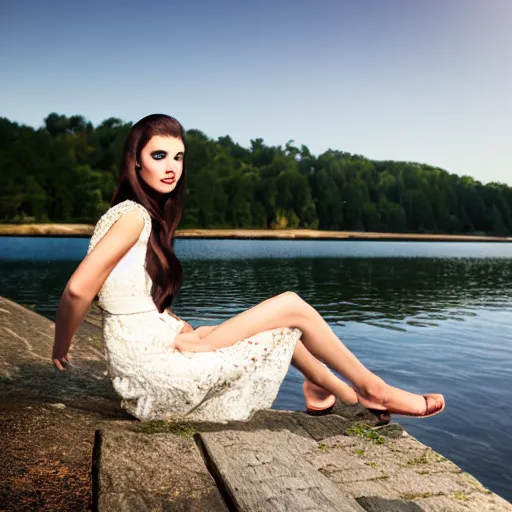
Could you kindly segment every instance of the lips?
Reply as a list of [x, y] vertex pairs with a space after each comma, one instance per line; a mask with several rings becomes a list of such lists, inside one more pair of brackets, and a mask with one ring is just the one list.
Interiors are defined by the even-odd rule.
[[166, 184], [171, 184], [175, 181], [174, 180], [173, 178], [167, 178], [169, 179], [165, 179], [159, 180], [162, 182]]

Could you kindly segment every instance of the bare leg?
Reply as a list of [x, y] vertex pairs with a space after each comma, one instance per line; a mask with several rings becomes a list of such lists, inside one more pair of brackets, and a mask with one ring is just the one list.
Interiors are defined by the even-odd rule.
[[356, 394], [353, 388], [347, 385], [327, 368], [322, 362], [317, 359], [299, 342], [294, 352], [292, 363], [295, 367], [301, 371], [305, 377], [304, 389], [303, 389], [307, 406], [309, 402], [314, 406], [322, 408], [328, 408], [330, 403], [332, 403], [333, 395], [338, 397], [346, 403], [353, 404], [360, 402], [366, 407], [377, 410], [385, 410], [384, 406], [364, 399]]
[[292, 364], [310, 381], [336, 396], [346, 403], [351, 404], [357, 403], [357, 396], [353, 389], [335, 375], [308, 351], [301, 341], [298, 341], [293, 354]]
[[215, 343], [219, 346], [228, 346], [262, 331], [286, 326], [299, 328], [303, 332], [302, 341], [310, 353], [320, 361], [324, 361], [331, 367], [350, 381], [361, 398], [385, 407], [392, 412], [400, 412], [419, 415], [425, 413], [425, 399], [420, 395], [413, 394], [388, 385], [381, 379], [371, 372], [344, 346], [318, 312], [292, 291], [267, 300], [234, 317], [223, 323], [205, 337], [207, 341]]
[[[305, 377], [309, 381], [322, 388], [325, 392], [327, 401], [334, 396], [349, 404], [354, 404], [358, 402], [357, 396], [354, 390], [330, 371], [326, 366], [312, 355], [306, 348], [301, 341], [298, 341], [293, 354], [292, 363]], [[194, 332], [186, 335], [189, 336], [198, 336], [202, 340], [218, 326], [203, 326], [194, 330]]]
[[[347, 385], [336, 376], [326, 367], [324, 363], [315, 358], [301, 342], [297, 344], [292, 360], [292, 364], [303, 373], [305, 378], [303, 386], [303, 391], [307, 409], [313, 407], [313, 410], [325, 410], [329, 409], [335, 396], [342, 399], [345, 403], [352, 404], [357, 403], [358, 399], [357, 395], [353, 389]], [[347, 398], [342, 398], [333, 385], [329, 383], [332, 377], [343, 385]]]

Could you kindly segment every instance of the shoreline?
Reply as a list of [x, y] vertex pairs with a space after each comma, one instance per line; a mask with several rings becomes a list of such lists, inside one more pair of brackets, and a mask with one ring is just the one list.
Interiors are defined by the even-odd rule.
[[[350, 231], [333, 231], [302, 229], [271, 230], [267, 229], [212, 229], [195, 228], [177, 230], [175, 237], [185, 239], [240, 239], [269, 240], [316, 240], [333, 241], [337, 240], [354, 241], [420, 241], [431, 242], [435, 241], [458, 242], [491, 242], [508, 243], [512, 242], [512, 237], [506, 237], [475, 235], [426, 234], [408, 233], [372, 232]], [[95, 226], [88, 224], [49, 224], [0, 224], [0, 236], [62, 237], [90, 238]]]

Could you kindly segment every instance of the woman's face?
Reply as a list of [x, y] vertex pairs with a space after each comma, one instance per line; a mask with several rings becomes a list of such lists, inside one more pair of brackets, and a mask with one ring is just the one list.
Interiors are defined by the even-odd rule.
[[140, 156], [140, 160], [138, 163], [141, 167], [138, 172], [142, 179], [152, 188], [156, 191], [162, 194], [168, 194], [175, 188], [182, 174], [183, 169], [184, 145], [181, 139], [169, 136], [153, 136], [142, 150]]

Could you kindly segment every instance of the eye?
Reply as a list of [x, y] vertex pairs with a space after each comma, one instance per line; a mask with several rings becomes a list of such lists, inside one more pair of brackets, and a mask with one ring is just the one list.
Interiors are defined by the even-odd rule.
[[183, 153], [181, 153], [177, 154], [174, 158], [175, 160], [179, 162], [183, 161], [184, 156]]
[[151, 152], [151, 155], [153, 159], [158, 160], [164, 159], [167, 155], [168, 154], [164, 151], [159, 150]]

